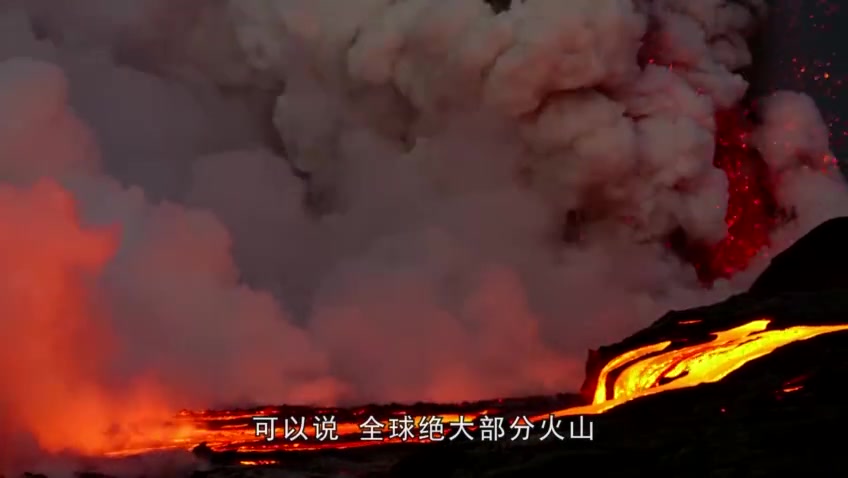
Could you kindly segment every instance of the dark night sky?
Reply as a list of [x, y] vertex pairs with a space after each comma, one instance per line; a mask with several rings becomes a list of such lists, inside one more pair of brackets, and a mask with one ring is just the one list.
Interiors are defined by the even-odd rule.
[[787, 89], [805, 92], [814, 98], [830, 127], [832, 149], [843, 165], [848, 164], [848, 1], [840, 7], [838, 0], [773, 0], [769, 23], [761, 38], [761, 44], [755, 48], [756, 76], [752, 77], [752, 93], [759, 94], [778, 89]]

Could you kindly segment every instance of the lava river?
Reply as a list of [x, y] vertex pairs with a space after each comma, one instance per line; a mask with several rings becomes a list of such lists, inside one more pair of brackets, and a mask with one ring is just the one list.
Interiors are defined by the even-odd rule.
[[[776, 330], [768, 329], [769, 319], [761, 319], [712, 334], [710, 340], [695, 345], [677, 346], [668, 340], [625, 352], [609, 361], [600, 372], [591, 404], [569, 404], [567, 400], [547, 399], [503, 400], [458, 405], [370, 406], [353, 409], [309, 409], [302, 407], [271, 407], [250, 410], [182, 411], [166, 426], [156, 427], [157, 434], [144, 441], [135, 440], [133, 445], [109, 451], [108, 456], [125, 456], [160, 450], [189, 449], [202, 444], [214, 451], [253, 452], [299, 451], [332, 448], [336, 449], [369, 446], [402, 441], [424, 443], [428, 439], [391, 437], [388, 423], [401, 417], [414, 421], [416, 428], [424, 421], [440, 420], [446, 430], [460, 420], [471, 423], [482, 417], [503, 417], [504, 422], [527, 421], [535, 425], [534, 430], [539, 431], [543, 422], [561, 417], [589, 415], [602, 413], [626, 402], [657, 393], [718, 381], [748, 363], [790, 343], [806, 340], [820, 335], [848, 329], [848, 325], [824, 326], [797, 326]], [[334, 420], [336, 439], [319, 441], [311, 424], [315, 417]], [[256, 437], [256, 416], [276, 418], [276, 439], [269, 441], [266, 436]], [[304, 433], [297, 440], [285, 439], [284, 423], [288, 420], [297, 421], [305, 419]], [[367, 441], [362, 440], [365, 423], [369, 421], [382, 424], [382, 439]]]

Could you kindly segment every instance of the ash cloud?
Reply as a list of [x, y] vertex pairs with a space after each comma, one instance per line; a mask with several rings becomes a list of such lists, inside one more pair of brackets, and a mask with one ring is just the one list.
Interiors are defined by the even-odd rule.
[[[497, 14], [483, 1], [375, 0], [90, 1], [67, 4], [34, 0], [0, 2], [0, 220], [5, 231], [0, 288], [0, 332], [11, 342], [0, 370], [0, 416], [10, 440], [52, 452], [100, 453], [116, 443], [109, 425], [139, 423], [176, 410], [253, 403], [343, 404], [376, 401], [447, 401], [573, 390], [581, 383], [586, 349], [622, 338], [670, 309], [696, 305], [744, 288], [769, 255], [824, 218], [846, 213], [847, 196], [828, 149], [826, 128], [811, 99], [784, 92], [762, 102], [762, 123], [750, 139], [777, 175], [777, 197], [798, 218], [775, 232], [773, 245], [742, 274], [704, 290], [690, 268], [663, 246], [666, 236], [679, 227], [696, 240], [715, 241], [726, 235], [727, 179], [713, 164], [717, 112], [739, 104], [748, 86], [737, 71], [752, 61], [744, 41], [764, 12], [763, 1], [527, 0]], [[563, 218], [578, 210], [578, 242], [563, 242]], [[54, 431], [57, 421], [68, 430], [86, 428], [85, 440]], [[20, 445], [0, 460], [19, 459], [30, 446]], [[62, 409], [31, 399], [40, 390]]]

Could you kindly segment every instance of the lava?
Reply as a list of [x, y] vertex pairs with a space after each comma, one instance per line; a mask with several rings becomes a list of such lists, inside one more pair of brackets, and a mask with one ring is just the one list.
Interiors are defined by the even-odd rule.
[[[770, 319], [760, 319], [714, 334], [708, 342], [680, 346], [671, 341], [664, 341], [625, 352], [609, 361], [601, 370], [592, 404], [572, 406], [552, 404], [551, 400], [521, 401], [501, 400], [476, 404], [449, 405], [430, 405], [431, 410], [420, 410], [421, 406], [370, 406], [354, 409], [310, 409], [303, 407], [268, 407], [264, 409], [181, 412], [170, 425], [183, 432], [172, 440], [153, 440], [145, 446], [112, 450], [108, 456], [125, 456], [158, 450], [189, 449], [202, 444], [209, 451], [247, 452], [251, 453], [351, 448], [403, 442], [426, 442], [431, 440], [390, 438], [372, 441], [362, 441], [363, 424], [373, 416], [383, 424], [382, 432], [389, 434], [387, 422], [409, 416], [417, 427], [424, 421], [436, 417], [447, 427], [460, 421], [473, 421], [483, 417], [501, 416], [508, 422], [524, 419], [536, 425], [553, 418], [599, 414], [635, 399], [671, 390], [686, 388], [719, 381], [751, 361], [762, 357], [785, 345], [821, 335], [848, 329], [848, 325], [822, 326], [796, 326], [783, 329], [769, 329]], [[282, 425], [289, 416], [319, 417], [333, 416], [336, 420], [336, 438], [331, 441], [316, 440], [315, 431], [307, 427], [304, 431], [307, 438], [295, 442], [285, 440]], [[273, 441], [256, 437], [253, 416], [277, 417], [277, 439]], [[265, 464], [269, 459], [244, 460], [243, 464]]]
[[[621, 355], [610, 362], [601, 371], [592, 405], [575, 409], [561, 411], [562, 414], [585, 413], [599, 413], [636, 398], [642, 397], [670, 390], [691, 387], [705, 383], [717, 382], [752, 360], [765, 356], [778, 348], [794, 342], [805, 340], [824, 334], [848, 329], [848, 325], [826, 326], [797, 326], [779, 330], [768, 330], [769, 320], [762, 318], [732, 329], [716, 333], [710, 342], [666, 351], [673, 343], [668, 341], [639, 348]], [[620, 367], [624, 368], [608, 390], [608, 379], [612, 372]]]
[[684, 259], [694, 266], [701, 281], [708, 285], [718, 278], [728, 278], [747, 267], [752, 258], [769, 245], [769, 235], [779, 219], [779, 208], [776, 202], [770, 172], [759, 152], [750, 145], [750, 134], [753, 128], [745, 110], [735, 109], [721, 112], [716, 119], [717, 129], [714, 165], [724, 171], [728, 182], [728, 195], [725, 219], [728, 234], [716, 244], [699, 243], [686, 239], [684, 231], [677, 231], [670, 240], [670, 247]]

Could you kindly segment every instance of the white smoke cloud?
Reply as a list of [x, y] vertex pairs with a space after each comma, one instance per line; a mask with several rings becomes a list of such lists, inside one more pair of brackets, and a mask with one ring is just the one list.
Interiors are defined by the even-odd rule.
[[[2, 336], [34, 334], [40, 317], [98, 331], [95, 338], [57, 334], [55, 354], [38, 361], [17, 360], [0, 377], [0, 417], [47, 449], [98, 452], [104, 440], [78, 443], [48, 427], [72, 411], [89, 418], [95, 435], [126, 411], [108, 403], [138, 403], [138, 420], [157, 410], [254, 402], [327, 404], [372, 401], [461, 400], [575, 389], [582, 380], [585, 349], [620, 339], [669, 310], [707, 302], [744, 287], [764, 261], [761, 257], [747, 273], [703, 291], [690, 268], [662, 246], [667, 234], [682, 227], [691, 238], [714, 241], [726, 235], [727, 179], [713, 166], [717, 112], [740, 102], [747, 86], [736, 71], [752, 60], [744, 41], [764, 2], [585, 0], [578, 1], [528, 0], [497, 16], [483, 1], [390, 0], [246, 0], [170, 3], [126, 0], [56, 8], [50, 1], [6, 2], [0, 12], [0, 34], [17, 42], [0, 41], [0, 199], [18, 203], [0, 222], [23, 233], [11, 258], [39, 259], [59, 291], [71, 286], [85, 295], [67, 319], [40, 310], [35, 302], [9, 302], [19, 313], [2, 315]], [[812, 170], [829, 167], [826, 129], [812, 102], [799, 94], [783, 94], [766, 102], [752, 141], [779, 176], [778, 198], [801, 218], [775, 236], [778, 245], [805, 228], [847, 209], [842, 178]], [[63, 409], [34, 415], [26, 389], [7, 384], [59, 371], [67, 374]], [[67, 234], [103, 254], [78, 273], [69, 248], [50, 245]], [[579, 244], [563, 242], [562, 220], [568, 211], [580, 211]], [[99, 360], [66, 369], [80, 350], [96, 350]], [[8, 261], [3, 276], [17, 278], [27, 261]], [[75, 430], [79, 419], [58, 423]], [[91, 391], [75, 398], [74, 387]], [[295, 177], [291, 165], [310, 178]]]

